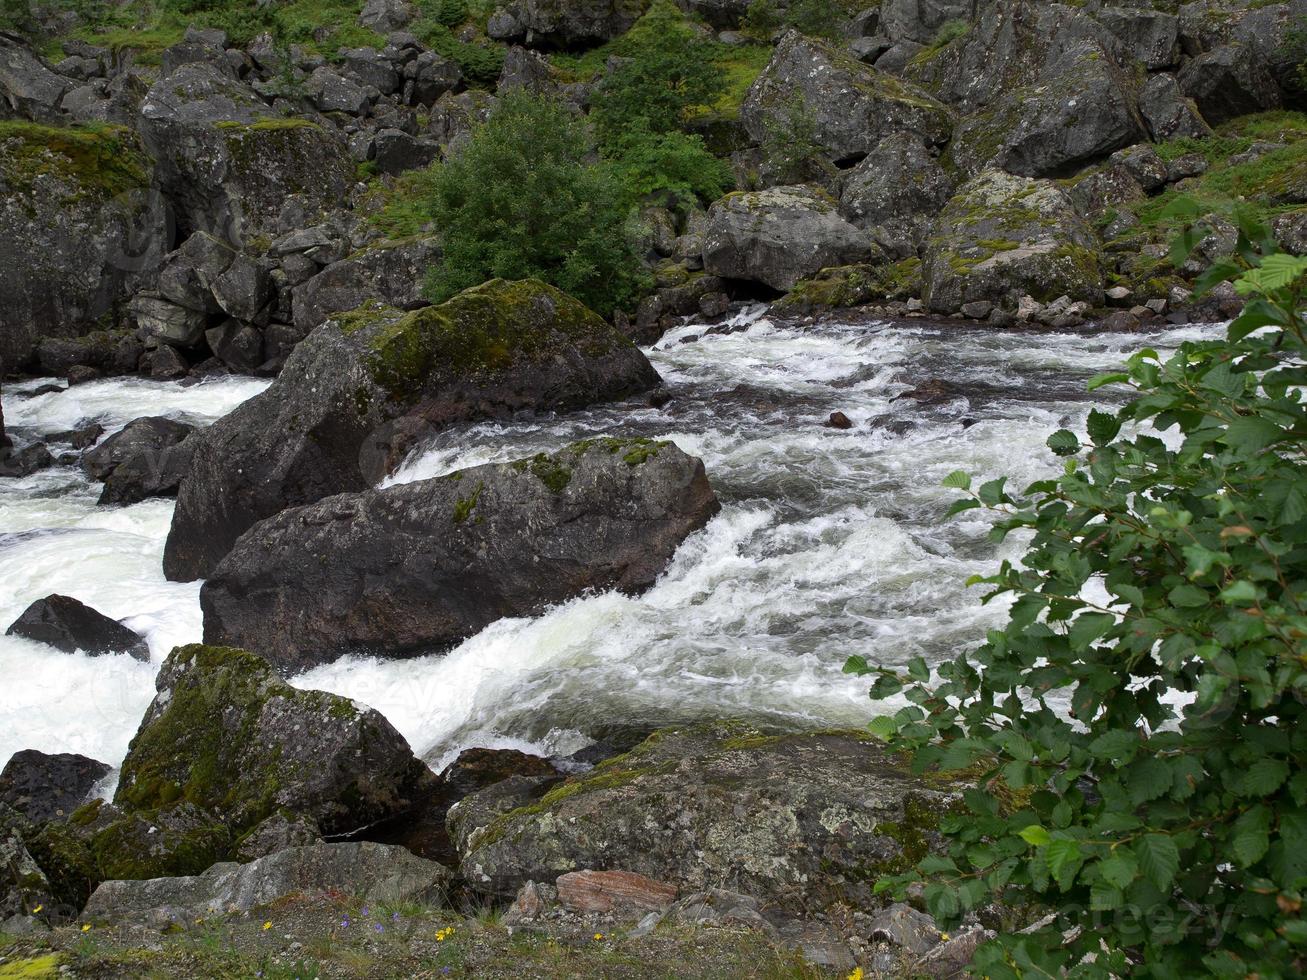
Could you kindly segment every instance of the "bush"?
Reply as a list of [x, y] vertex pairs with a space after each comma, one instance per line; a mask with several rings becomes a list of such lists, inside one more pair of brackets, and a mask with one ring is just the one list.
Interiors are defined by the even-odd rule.
[[678, 132], [650, 133], [643, 120], [636, 120], [616, 144], [608, 149], [614, 160], [613, 164], [627, 193], [634, 198], [659, 196], [671, 198], [670, 204], [693, 203], [694, 199], [710, 204], [734, 186], [734, 177], [728, 164], [712, 155], [698, 136]]
[[[1030, 920], [1054, 911], [1053, 920], [1028, 934], [1009, 933], [980, 949], [973, 967], [986, 976], [1288, 977], [1307, 971], [1307, 920], [1301, 915], [1307, 870], [1307, 472], [1304, 460], [1306, 367], [1307, 259], [1276, 254], [1266, 227], [1237, 209], [1240, 262], [1211, 269], [1202, 287], [1229, 277], [1249, 302], [1221, 341], [1184, 343], [1171, 357], [1140, 350], [1123, 369], [1090, 382], [1129, 386], [1135, 397], [1117, 412], [1091, 411], [1087, 444], [1067, 429], [1054, 432], [1047, 445], [1064, 463], [1063, 474], [1012, 494], [999, 477], [972, 490], [967, 474], [953, 473], [945, 483], [968, 493], [950, 513], [984, 507], [999, 512], [996, 539], [1018, 530], [1033, 535], [1023, 559], [979, 580], [992, 588], [986, 598], [1011, 597], [1009, 621], [980, 647], [938, 667], [939, 685], [918, 657], [903, 676], [853, 657], [846, 670], [877, 675], [873, 698], [903, 693], [910, 704], [871, 727], [911, 754], [918, 769], [983, 771], [980, 784], [941, 825], [949, 849], [876, 886], [900, 894], [924, 879], [926, 905], [944, 924], [994, 899]], [[1201, 235], [1190, 228], [1172, 251], [1178, 265]]]
[[488, 122], [478, 129], [457, 156], [431, 170], [427, 211], [441, 235], [444, 260], [428, 274], [427, 295], [438, 302], [465, 288], [496, 277], [515, 279], [537, 277], [553, 284], [605, 314], [629, 301], [642, 285], [640, 267], [626, 232], [630, 211], [617, 176], [605, 165], [586, 162], [593, 149], [584, 123], [557, 102], [520, 91], [504, 96]]

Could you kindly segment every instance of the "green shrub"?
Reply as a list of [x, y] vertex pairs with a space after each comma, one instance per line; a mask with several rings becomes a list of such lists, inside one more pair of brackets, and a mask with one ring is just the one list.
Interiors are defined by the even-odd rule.
[[[917, 769], [981, 770], [980, 786], [964, 795], [965, 812], [942, 821], [948, 853], [926, 857], [913, 872], [877, 883], [899, 894], [923, 880], [926, 906], [945, 924], [994, 899], [1022, 914], [1021, 925], [1053, 912], [1051, 920], [1025, 934], [1012, 930], [980, 949], [972, 968], [988, 977], [1291, 977], [1307, 971], [1307, 727], [1307, 414], [1301, 386], [1307, 383], [1307, 260], [1274, 253], [1269, 234], [1246, 210], [1236, 210], [1240, 260], [1211, 270], [1202, 287], [1230, 277], [1248, 303], [1223, 340], [1185, 343], [1170, 357], [1143, 349], [1121, 370], [1090, 382], [1129, 386], [1135, 397], [1118, 411], [1091, 411], [1086, 441], [1066, 429], [1053, 433], [1047, 445], [1064, 463], [1063, 473], [1014, 494], [997, 478], [972, 490], [969, 476], [956, 472], [944, 482], [969, 494], [950, 511], [997, 510], [996, 540], [1016, 530], [1033, 536], [1023, 558], [978, 581], [1013, 601], [1007, 624], [978, 648], [938, 667], [939, 684], [919, 657], [904, 676], [853, 657], [846, 670], [878, 675], [871, 696], [905, 695], [908, 705], [871, 728], [912, 753]], [[1190, 228], [1172, 252], [1178, 265], [1202, 235]]]
[[678, 132], [650, 133], [643, 119], [637, 119], [610, 149], [615, 167], [629, 195], [636, 198], [656, 196], [670, 197], [674, 205], [685, 199], [688, 204], [695, 198], [704, 203], [710, 203], [723, 195], [735, 185], [729, 164], [711, 155], [699, 136]]
[[587, 128], [564, 106], [545, 98], [521, 92], [508, 94], [455, 158], [431, 168], [428, 214], [440, 232], [444, 259], [428, 276], [427, 293], [434, 302], [491, 278], [520, 279], [536, 277], [555, 285], [605, 314], [630, 301], [642, 284], [640, 267], [627, 233], [630, 210], [618, 178], [608, 166], [587, 162], [593, 150]]

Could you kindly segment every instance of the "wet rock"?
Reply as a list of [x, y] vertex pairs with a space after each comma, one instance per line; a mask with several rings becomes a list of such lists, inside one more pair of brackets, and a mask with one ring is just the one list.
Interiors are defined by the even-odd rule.
[[103, 481], [109, 478], [120, 465], [133, 457], [144, 455], [158, 457], [168, 448], [181, 442], [194, 431], [194, 426], [161, 416], [136, 419], [83, 456], [81, 465], [86, 474], [93, 479]]
[[875, 249], [869, 237], [839, 215], [833, 198], [813, 186], [798, 185], [728, 195], [710, 207], [703, 249], [704, 268], [709, 274], [728, 279], [751, 280], [781, 291], [792, 289], [800, 280], [828, 266], [840, 266], [868, 260]]
[[242, 373], [253, 373], [264, 363], [263, 348], [263, 335], [249, 324], [243, 324], [235, 320], [228, 320], [223, 324], [205, 331], [206, 343], [215, 356], [227, 367], [234, 371]]
[[1265, 62], [1252, 47], [1244, 44], [1231, 44], [1200, 54], [1187, 63], [1178, 76], [1179, 86], [1184, 95], [1195, 102], [1204, 119], [1214, 127], [1238, 116], [1278, 108], [1281, 103], [1280, 92]]
[[676, 886], [627, 871], [615, 870], [604, 871], [582, 870], [560, 874], [555, 883], [558, 902], [567, 909], [585, 914], [603, 913], [662, 912], [671, 907], [678, 895]]
[[149, 649], [144, 639], [129, 628], [70, 597], [53, 594], [31, 604], [8, 628], [6, 634], [44, 643], [68, 653], [80, 651], [90, 656], [125, 652], [138, 660], [149, 661]]
[[97, 503], [101, 505], [128, 505], [150, 498], [176, 496], [181, 482], [188, 470], [196, 443], [194, 437], [188, 437], [180, 441], [166, 446], [158, 451], [144, 451], [127, 455], [105, 479], [103, 489]]
[[125, 330], [95, 331], [79, 337], [43, 337], [37, 342], [36, 359], [42, 373], [67, 377], [70, 371], [79, 366], [91, 367], [106, 375], [134, 374], [143, 345], [135, 339], [133, 331]]
[[1065, 194], [1052, 182], [1026, 179], [989, 169], [962, 186], [939, 217], [923, 260], [924, 299], [930, 310], [939, 313], [955, 313], [966, 303], [984, 299], [1011, 309], [1022, 294], [1044, 302], [1063, 295], [1099, 306], [1103, 298], [1102, 274], [1098, 264], [1098, 240], [1090, 227], [1077, 214]]
[[353, 310], [368, 301], [379, 302], [401, 309], [413, 309], [426, 304], [420, 290], [428, 269], [440, 259], [440, 248], [435, 238], [423, 238], [399, 243], [381, 243], [328, 266], [315, 276], [293, 290], [294, 323], [304, 334], [324, 322], [331, 314]]
[[1115, 332], [1130, 332], [1138, 329], [1140, 322], [1138, 316], [1128, 310], [1119, 310], [1110, 314], [1099, 321], [1100, 328], [1106, 331]]
[[377, 712], [334, 694], [290, 687], [258, 656], [234, 649], [193, 645], [175, 648], [156, 677], [157, 693], [123, 761], [115, 804], [126, 810], [158, 815], [182, 798], [207, 811], [236, 838], [280, 810], [313, 820], [325, 835], [346, 835], [409, 812], [435, 788], [436, 776], [412, 754], [403, 737]]
[[[767, 736], [740, 724], [716, 723], [692, 728], [665, 730], [595, 774], [574, 778], [530, 805], [469, 827], [466, 819], [460, 828], [461, 871], [471, 886], [487, 894], [512, 898], [526, 881], [540, 881], [573, 870], [625, 870], [688, 890], [702, 891], [722, 881], [778, 910], [809, 913], [839, 901], [860, 909], [878, 907], [863, 869], [884, 868], [937, 845], [935, 825], [951, 797], [913, 777], [862, 733]], [[450, 813], [453, 822], [463, 807], [477, 803], [474, 795]]]
[[441, 796], [448, 800], [449, 805], [470, 795], [513, 776], [543, 777], [550, 778], [557, 776], [557, 771], [548, 760], [516, 750], [504, 749], [473, 748], [465, 750], [441, 772]]
[[87, 918], [109, 922], [131, 921], [156, 927], [268, 905], [290, 895], [343, 892], [368, 902], [442, 902], [451, 883], [450, 871], [438, 864], [416, 857], [403, 848], [368, 842], [350, 843], [322, 843], [285, 849], [246, 864], [219, 863], [199, 875], [148, 880], [119, 880], [103, 882], [92, 895], [84, 913]]
[[274, 663], [290, 672], [331, 661], [350, 650], [387, 656], [410, 656], [450, 647], [501, 617], [536, 615], [550, 605], [592, 590], [616, 589], [633, 594], [649, 589], [685, 536], [702, 527], [719, 509], [700, 462], [669, 443], [613, 440], [579, 444], [552, 455], [464, 470], [446, 477], [326, 499], [320, 503], [284, 511], [247, 531], [213, 570], [201, 591], [205, 642], [256, 646]]
[[811, 139], [825, 150], [834, 162], [855, 161], [874, 150], [883, 138], [894, 133], [912, 133], [929, 146], [947, 142], [952, 128], [952, 112], [925, 92], [896, 77], [862, 64], [846, 53], [791, 30], [777, 46], [770, 62], [749, 90], [741, 109], [741, 118], [751, 139], [764, 144], [778, 124], [788, 117], [797, 103], [812, 119]]
[[157, 296], [141, 294], [132, 298], [130, 310], [144, 336], [162, 344], [178, 347], [192, 347], [201, 342], [207, 323], [204, 313], [175, 304]]
[[176, 347], [169, 345], [161, 345], [144, 357], [143, 368], [145, 373], [158, 380], [175, 380], [186, 376], [190, 369], [189, 363]]
[[447, 827], [449, 839], [460, 854], [466, 850], [472, 837], [500, 817], [521, 808], [535, 805], [553, 788], [563, 781], [561, 773], [550, 777], [515, 775], [494, 784], [486, 789], [465, 798], [449, 809], [447, 816]]
[[1212, 134], [1212, 130], [1199, 111], [1196, 104], [1182, 92], [1174, 76], [1167, 73], [1160, 73], [1149, 77], [1141, 89], [1139, 97], [1139, 107], [1153, 139], [1159, 141], [1183, 137], [1204, 138]]
[[55, 460], [43, 443], [33, 443], [17, 451], [11, 451], [6, 455], [0, 456], [0, 477], [25, 477], [55, 465]]
[[87, 799], [94, 788], [111, 770], [110, 766], [81, 755], [69, 753], [49, 754], [32, 749], [15, 752], [0, 774], [0, 804], [7, 805], [33, 824], [42, 824], [54, 820], [64, 820]]
[[174, 581], [207, 576], [247, 527], [287, 507], [310, 503], [335, 493], [364, 490], [382, 479], [424, 435], [452, 424], [528, 411], [566, 410], [647, 390], [658, 382], [657, 374], [637, 347], [581, 304], [542, 283], [494, 281], [463, 292], [445, 303], [406, 314], [392, 309], [361, 310], [323, 325], [297, 346], [274, 385], [202, 432], [191, 468], [182, 485], [165, 552], [164, 571]]
[[826, 425], [831, 428], [843, 430], [851, 429], [854, 423], [842, 412], [836, 411], [831, 413]]
[[104, 433], [104, 426], [98, 423], [92, 423], [77, 429], [50, 434], [46, 439], [51, 443], [65, 443], [70, 445], [75, 449], [84, 450], [94, 445]]

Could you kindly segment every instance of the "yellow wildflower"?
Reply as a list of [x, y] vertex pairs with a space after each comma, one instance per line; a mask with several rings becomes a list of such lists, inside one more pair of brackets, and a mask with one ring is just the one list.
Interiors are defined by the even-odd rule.
[[91, 924], [87, 923], [82, 925], [81, 930], [84, 933], [90, 931], [92, 927]]
[[857, 967], [848, 975], [847, 980], [863, 980], [864, 974], [861, 966]]
[[593, 937], [595, 941], [601, 941], [604, 939], [604, 935], [601, 933], [595, 933]]
[[941, 941], [945, 941], [945, 942], [949, 941], [950, 937], [948, 933], [944, 932], [940, 932], [940, 937]]
[[269, 930], [272, 926], [272, 922], [270, 920], [263, 923], [262, 928], [265, 931]]
[[43, 904], [38, 904], [31, 910], [32, 914], [37, 914], [41, 912], [44, 908]]

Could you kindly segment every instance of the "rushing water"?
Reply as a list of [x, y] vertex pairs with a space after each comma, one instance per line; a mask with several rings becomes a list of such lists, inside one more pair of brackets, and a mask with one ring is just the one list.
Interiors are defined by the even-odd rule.
[[[668, 334], [649, 354], [674, 397], [662, 410], [628, 402], [559, 418], [476, 426], [444, 434], [403, 466], [388, 482], [419, 480], [482, 462], [513, 459], [598, 434], [644, 435], [670, 439], [703, 459], [724, 510], [682, 546], [659, 584], [642, 597], [596, 594], [563, 604], [536, 619], [499, 621], [447, 654], [391, 662], [349, 657], [296, 678], [294, 684], [346, 693], [381, 710], [434, 765], [466, 745], [519, 746], [547, 752], [571, 751], [607, 725], [662, 724], [724, 714], [789, 725], [862, 724], [873, 714], [864, 681], [841, 674], [850, 653], [893, 664], [918, 654], [937, 661], [976, 641], [1003, 611], [981, 607], [962, 582], [997, 560], [983, 517], [940, 520], [954, 493], [938, 486], [951, 469], [1006, 475], [1018, 487], [1051, 471], [1054, 461], [1042, 444], [1052, 428], [1079, 426], [1091, 405], [1083, 382], [1145, 344], [1166, 347], [1211, 332], [1187, 326], [1156, 334], [1053, 334], [884, 323], [782, 327], [751, 314], [738, 318], [733, 332], [692, 324]], [[0, 627], [35, 599], [54, 591], [74, 595], [148, 635], [154, 662], [63, 654], [26, 641], [0, 637], [0, 761], [21, 747], [80, 752], [117, 764], [153, 691], [153, 672], [172, 644], [200, 637], [197, 585], [166, 583], [158, 567], [172, 502], [156, 500], [125, 508], [96, 508], [98, 487], [67, 467], [19, 481], [0, 481]], [[23, 437], [63, 430], [92, 417], [111, 429], [145, 413], [211, 421], [265, 384], [243, 378], [187, 387], [138, 381], [104, 381], [59, 394], [22, 398], [36, 383], [5, 389], [5, 419]], [[932, 377], [950, 380], [966, 395], [928, 406], [895, 396]], [[822, 424], [837, 409], [856, 423], [847, 431]]]

